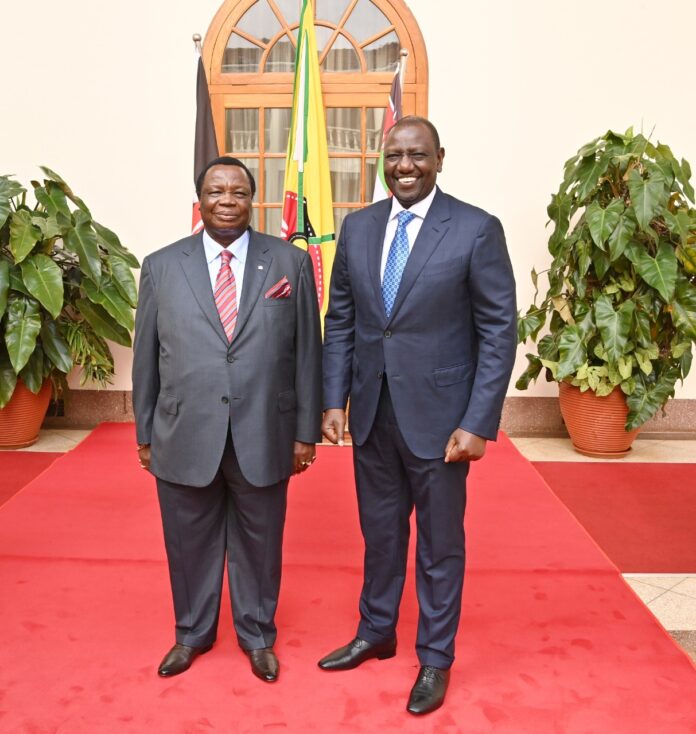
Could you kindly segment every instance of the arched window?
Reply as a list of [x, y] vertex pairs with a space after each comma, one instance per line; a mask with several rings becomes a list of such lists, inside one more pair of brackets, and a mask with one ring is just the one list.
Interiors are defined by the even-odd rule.
[[[314, 0], [316, 33], [326, 120], [336, 227], [338, 233], [343, 216], [372, 200], [384, 110], [401, 48], [409, 52], [402, 98], [404, 114], [427, 114], [427, 59], [423, 39], [413, 16], [401, 0]], [[254, 208], [254, 227], [277, 236], [280, 231], [286, 149], [290, 124], [295, 52], [301, 0], [227, 0], [217, 13], [207, 33], [203, 48], [219, 149], [244, 160], [257, 179], [258, 191]]]

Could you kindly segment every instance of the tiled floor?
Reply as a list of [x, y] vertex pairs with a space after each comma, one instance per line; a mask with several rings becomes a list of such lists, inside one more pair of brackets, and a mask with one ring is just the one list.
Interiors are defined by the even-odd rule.
[[[634, 573], [623, 575], [626, 581], [672, 636], [691, 656], [696, 662], [696, 568], [693, 574], [638, 574]], [[696, 440], [644, 440], [635, 441], [630, 455], [620, 461], [629, 462], [696, 462]], [[513, 442], [524, 456], [531, 461], [601, 461], [575, 453], [568, 439], [512, 438]], [[64, 430], [43, 430], [37, 444], [25, 450], [58, 452], [71, 450], [88, 435], [90, 431]]]

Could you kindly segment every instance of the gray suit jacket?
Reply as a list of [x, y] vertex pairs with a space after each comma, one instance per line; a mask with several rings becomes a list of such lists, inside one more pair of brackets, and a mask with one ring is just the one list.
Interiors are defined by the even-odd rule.
[[[232, 343], [228, 344], [215, 304], [201, 236], [188, 237], [147, 256], [143, 262], [135, 331], [133, 373], [133, 398], [138, 443], [151, 443], [151, 473], [166, 481], [193, 486], [209, 485], [219, 467], [230, 426], [238, 462], [246, 480], [257, 486], [267, 486], [292, 474], [294, 441], [314, 443], [321, 439], [321, 332], [312, 264], [307, 253], [280, 239], [251, 231], [239, 312]], [[286, 275], [293, 290], [288, 298], [265, 298], [265, 292]]]
[[324, 372], [324, 408], [344, 408], [350, 395], [350, 431], [357, 445], [364, 443], [374, 422], [383, 376], [386, 372], [396, 420], [411, 452], [426, 460], [442, 457], [450, 433], [458, 427], [488, 439], [495, 439], [516, 351], [516, 319], [515, 282], [500, 221], [486, 212], [443, 193], [438, 189], [407, 262], [390, 318], [386, 317], [381, 291], [380, 265], [384, 234], [392, 203], [387, 199], [344, 218], [332, 274], [329, 310], [325, 319]]

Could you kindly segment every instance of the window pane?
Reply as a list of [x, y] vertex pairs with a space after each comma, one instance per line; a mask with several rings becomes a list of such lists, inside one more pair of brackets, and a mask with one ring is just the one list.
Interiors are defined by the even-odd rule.
[[332, 190], [334, 202], [360, 202], [360, 170], [361, 158], [330, 158], [329, 162]]
[[223, 58], [221, 71], [224, 73], [249, 73], [258, 71], [259, 64], [262, 53], [262, 49], [238, 35], [233, 33], [230, 36]]
[[385, 108], [366, 108], [366, 152], [381, 152], [382, 132], [384, 121]]
[[300, 2], [297, 0], [275, 0], [275, 4], [281, 12], [287, 24], [292, 25], [299, 22], [300, 10]]
[[361, 108], [327, 108], [326, 113], [327, 137], [328, 149], [332, 152], [361, 152]]
[[259, 137], [258, 133], [259, 119], [259, 109], [225, 109], [225, 148], [226, 152], [240, 153], [259, 152]]
[[323, 70], [329, 72], [345, 72], [360, 71], [360, 60], [354, 48], [345, 36], [339, 34], [327, 55], [322, 66]]
[[274, 236], [280, 236], [282, 215], [282, 208], [265, 208], [265, 221], [264, 232]]
[[289, 108], [266, 108], [264, 117], [265, 121], [265, 151], [268, 153], [286, 153], [289, 134], [292, 116], [292, 110]]
[[287, 35], [284, 35], [275, 43], [270, 52], [266, 62], [264, 71], [269, 72], [293, 72], [295, 67], [295, 48]]
[[349, 213], [354, 212], [360, 210], [357, 208], [338, 208], [334, 207], [334, 216], [336, 239], [338, 239], [342, 222], [343, 220]]
[[318, 52], [320, 56], [330, 39], [333, 34], [333, 29], [322, 26], [315, 26], [315, 34]]
[[267, 42], [281, 30], [279, 22], [266, 0], [258, 0], [243, 16], [236, 27], [248, 34]]
[[356, 6], [344, 25], [345, 30], [350, 33], [359, 43], [385, 30], [392, 25], [384, 14], [369, 0], [359, 0]]
[[259, 211], [260, 211], [258, 207], [254, 206], [252, 209], [252, 215], [250, 224], [253, 230], [258, 230], [259, 215]]
[[348, 4], [348, 0], [316, 0], [315, 7], [317, 21], [318, 19], [329, 21], [337, 25], [344, 14]]
[[377, 176], [379, 158], [366, 158], [365, 163], [365, 201], [370, 203], [373, 199], [374, 189]]
[[368, 71], [380, 72], [395, 71], [396, 65], [399, 59], [400, 46], [398, 38], [395, 32], [391, 32], [368, 46], [364, 48], [367, 66]]
[[[244, 163], [247, 168], [248, 168], [254, 179], [257, 187], [258, 187], [259, 173], [259, 158], [247, 158], [239, 157], [239, 160]], [[257, 198], [258, 192], [255, 198]]]
[[264, 203], [282, 203], [284, 191], [285, 158], [266, 158], [264, 162], [265, 177], [264, 196]]

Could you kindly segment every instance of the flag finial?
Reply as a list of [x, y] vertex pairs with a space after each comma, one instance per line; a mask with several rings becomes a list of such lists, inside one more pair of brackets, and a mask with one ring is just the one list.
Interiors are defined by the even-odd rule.
[[192, 37], [192, 39], [196, 47], [197, 51], [201, 52], [201, 46], [202, 38], [200, 34], [198, 33], [194, 33]]

